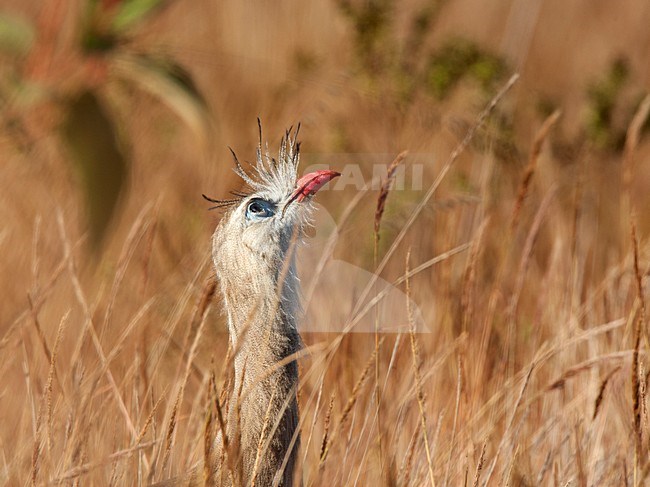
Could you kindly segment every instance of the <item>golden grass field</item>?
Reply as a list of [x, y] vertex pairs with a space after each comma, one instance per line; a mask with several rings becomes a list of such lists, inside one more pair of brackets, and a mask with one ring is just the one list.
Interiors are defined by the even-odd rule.
[[[224, 2], [177, 0], [164, 3], [112, 38], [110, 19], [128, 2], [101, 1], [88, 22], [85, 2], [0, 0], [0, 483], [7, 485], [144, 485], [183, 474], [203, 459], [214, 410], [211, 377], [223, 388], [228, 337], [210, 263], [210, 238], [219, 217], [200, 196], [222, 197], [239, 187], [227, 145], [244, 159], [253, 160], [259, 115], [272, 146], [290, 125], [302, 122], [303, 163], [353, 161], [369, 180], [374, 159], [388, 163], [403, 150], [405, 171], [422, 164], [422, 190], [394, 190], [388, 194], [376, 250], [373, 230], [378, 190], [322, 191], [317, 200], [336, 222], [339, 234], [333, 257], [373, 273], [382, 261], [380, 276], [411, 296], [431, 333], [306, 333], [299, 394], [302, 436], [297, 475], [305, 486], [372, 485], [648, 485], [650, 469], [648, 288], [650, 271], [650, 143], [648, 119], [650, 75], [650, 4], [642, 0], [547, 2], [420, 1]], [[73, 163], [70, 139], [94, 141], [93, 122], [69, 123], [82, 91], [98, 100], [122, 144], [96, 155], [124, 151], [121, 190], [115, 207], [96, 195], [83, 165]], [[172, 83], [130, 63], [134, 56], [171, 59], [190, 74], [194, 85]], [[350, 309], [358, 297], [351, 293], [330, 306]], [[84, 21], [95, 36], [81, 48]], [[328, 288], [320, 287], [316, 298], [328, 302]], [[100, 213], [108, 224], [87, 219]]]

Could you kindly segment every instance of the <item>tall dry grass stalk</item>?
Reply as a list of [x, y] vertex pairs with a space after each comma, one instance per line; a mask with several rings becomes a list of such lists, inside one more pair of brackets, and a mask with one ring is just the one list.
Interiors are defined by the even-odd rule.
[[[636, 213], [637, 207], [631, 193], [635, 163], [635, 155], [641, 136], [641, 131], [650, 114], [650, 95], [646, 95], [641, 102], [628, 127], [626, 134], [623, 157], [621, 204], [621, 208], [622, 224], [632, 214]], [[629, 240], [624, 237], [625, 244]], [[627, 226], [622, 225], [622, 229]], [[624, 244], [623, 249], [627, 248]]]
[[[394, 182], [397, 169], [402, 164], [409, 151], [401, 151], [390, 164], [387, 169], [387, 173], [380, 187], [375, 210], [373, 236], [373, 266], [376, 267], [378, 263], [378, 259], [380, 232], [381, 222], [385, 209], [387, 198]], [[381, 472], [383, 477], [384, 471], [384, 456], [382, 446], [381, 397], [379, 379], [380, 370], [379, 325], [379, 315], [375, 312], [374, 322], [375, 340], [375, 388], [374, 386], [376, 410], [377, 439], [379, 450]]]
[[632, 243], [633, 259], [633, 268], [636, 287], [637, 299], [639, 303], [639, 311], [635, 321], [634, 332], [634, 350], [632, 359], [631, 378], [632, 390], [633, 420], [635, 443], [635, 474], [638, 468], [643, 469], [644, 465], [643, 454], [644, 450], [643, 445], [642, 412], [644, 405], [642, 394], [643, 386], [640, 379], [645, 380], [645, 375], [640, 377], [642, 366], [639, 355], [640, 355], [641, 337], [643, 333], [647, 340], [645, 301], [641, 274], [639, 266], [638, 243], [636, 233], [636, 225], [632, 219], [630, 229], [630, 234]]
[[[195, 76], [196, 87], [220, 86], [205, 99], [218, 118], [213, 154], [207, 158], [166, 108], [113, 84], [96, 88], [133, 146], [129, 186], [100, 251], [90, 255], [74, 177], [63, 177], [70, 165], [42, 124], [59, 116], [44, 107], [27, 114], [25, 95], [3, 97], [1, 120], [0, 235], [0, 294], [0, 485], [148, 485], [154, 482], [241, 485], [240, 433], [227, 412], [251, 392], [233, 387], [232, 364], [238, 351], [230, 346], [207, 255], [214, 223], [197, 198], [203, 190], [224, 193], [233, 188], [219, 146], [250, 143], [250, 123], [260, 111], [277, 132], [300, 113], [309, 150], [351, 153], [365, 175], [372, 170], [360, 154], [409, 147], [413, 165], [422, 163], [423, 192], [396, 193], [390, 175], [322, 195], [321, 201], [336, 218], [336, 232], [311, 246], [322, 254], [306, 272], [315, 278], [305, 288], [305, 303], [320, 302], [317, 315], [340, 333], [304, 333], [305, 350], [288, 359], [300, 361], [299, 397], [301, 442], [295, 481], [309, 487], [337, 485], [644, 485], [648, 474], [647, 341], [647, 252], [649, 188], [647, 122], [650, 98], [643, 97], [638, 59], [648, 59], [643, 29], [634, 33], [643, 0], [632, 0], [632, 21], [621, 16], [629, 70], [621, 89], [595, 101], [585, 91], [608, 67], [593, 60], [610, 56], [591, 41], [588, 56], [577, 43], [558, 43], [553, 36], [526, 35], [531, 59], [521, 80], [510, 78], [488, 103], [484, 75], [501, 59], [471, 26], [475, 12], [498, 34], [500, 23], [518, 18], [486, 4], [400, 6], [399, 22], [392, 23], [390, 2], [290, 3], [285, 8], [257, 5], [253, 16], [242, 3], [218, 6], [229, 15], [215, 15], [207, 1], [161, 9], [121, 48], [137, 50], [167, 36], [175, 42], [164, 49]], [[57, 0], [45, 8], [41, 21], [47, 28], [24, 71], [37, 75], [37, 87], [62, 66], [48, 66], [48, 54], [67, 44], [72, 17], [57, 23], [69, 11]], [[582, 38], [608, 39], [620, 26], [604, 33], [578, 6], [546, 5], [535, 32], [542, 32], [561, 15], [583, 19], [571, 29]], [[379, 311], [391, 294], [377, 290], [380, 278], [408, 294], [408, 334], [376, 333], [393, 322]], [[469, 54], [471, 65], [439, 100], [428, 93], [452, 60]], [[352, 279], [326, 280], [331, 261], [346, 262], [375, 274], [352, 286]], [[592, 143], [581, 112], [595, 113], [608, 139], [626, 142], [603, 150]], [[392, 59], [404, 39], [421, 47], [419, 60], [401, 67]], [[439, 128], [479, 108], [458, 141]], [[275, 425], [264, 403], [258, 411], [265, 428], [256, 449], [261, 458]], [[476, 42], [444, 44], [449, 29], [460, 20]], [[549, 116], [540, 93], [563, 106]], [[372, 318], [375, 333], [348, 333]], [[401, 153], [389, 167], [391, 172], [406, 162]], [[331, 169], [346, 170], [332, 153]], [[31, 7], [15, 5], [29, 19]], [[50, 84], [35, 97], [49, 97]], [[521, 96], [510, 96], [517, 82]], [[557, 70], [544, 69], [550, 58]]]
[[[420, 369], [420, 357], [418, 344], [415, 333], [415, 323], [411, 306], [411, 291], [409, 278], [410, 270], [410, 249], [407, 255], [405, 276], [407, 276], [405, 281], [407, 301], [407, 311], [410, 327], [410, 339], [412, 358], [412, 368], [415, 380], [417, 399], [420, 416], [421, 433], [425, 447], [430, 486], [435, 487], [435, 482], [433, 472], [431, 449], [429, 445], [428, 435], [427, 420], [425, 409], [425, 399], [422, 387]], [[457, 413], [459, 395], [458, 394], [456, 413]], [[447, 473], [445, 476], [445, 485], [447, 478]], [[460, 392], [460, 379], [458, 392]], [[460, 376], [460, 366], [459, 368], [459, 378]], [[453, 443], [453, 434], [452, 436], [452, 445]]]

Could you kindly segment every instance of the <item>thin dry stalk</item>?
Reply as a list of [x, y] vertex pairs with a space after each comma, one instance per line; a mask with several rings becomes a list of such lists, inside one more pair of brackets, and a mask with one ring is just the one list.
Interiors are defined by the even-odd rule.
[[[280, 474], [284, 472], [288, 463], [290, 457], [299, 438], [300, 433], [303, 429], [303, 425], [306, 420], [305, 415], [299, 419], [298, 426], [294, 432], [286, 450], [284, 457], [283, 462], [278, 471]], [[308, 409], [312, 404], [314, 396], [313, 390], [304, 408]], [[288, 398], [284, 403], [279, 414], [282, 415], [290, 403]], [[291, 394], [295, 392], [297, 398], [300, 390], [298, 385], [291, 390]], [[274, 481], [273, 487], [277, 486], [281, 480], [279, 474]], [[301, 464], [296, 465], [298, 466], [294, 466], [295, 472], [300, 472], [303, 468]], [[279, 422], [279, 418], [273, 428], [273, 432], [276, 432]], [[264, 448], [268, 448], [268, 441]], [[297, 474], [294, 472], [294, 479]]]
[[621, 369], [621, 366], [617, 366], [607, 374], [603, 380], [600, 385], [598, 394], [594, 402], [594, 410], [592, 420], [595, 420], [600, 410], [601, 405], [603, 400], [606, 387], [612, 377], [615, 373]]
[[[403, 151], [392, 161], [387, 170], [386, 178], [382, 183], [377, 200], [374, 221], [373, 265], [377, 266], [378, 254], [379, 250], [380, 226], [388, 195], [392, 187], [398, 166], [402, 163], [408, 153], [407, 151]], [[375, 324], [375, 353], [376, 357], [375, 366], [375, 386], [374, 391], [376, 411], [377, 431], [377, 440], [379, 449], [380, 467], [382, 478], [384, 471], [383, 459], [382, 436], [381, 409], [381, 396], [379, 382], [380, 353], [379, 346], [379, 318], [377, 313], [375, 313], [374, 326]]]
[[60, 320], [55, 340], [53, 351], [51, 355], [47, 379], [44, 392], [39, 409], [38, 415], [36, 419], [34, 446], [32, 452], [31, 484], [36, 486], [40, 465], [40, 456], [42, 448], [42, 421], [44, 410], [46, 415], [48, 449], [52, 451], [52, 423], [53, 425], [52, 389], [54, 377], [58, 350], [63, 333], [69, 317], [70, 311], [67, 311]]
[[436, 452], [442, 426], [446, 411], [446, 410], [442, 409], [444, 410], [439, 413], [435, 432], [434, 433], [433, 440], [431, 444], [431, 454], [433, 458]]
[[561, 111], [557, 110], [547, 117], [538, 131], [535, 136], [528, 163], [518, 189], [516, 201], [514, 206], [510, 224], [510, 232], [513, 233], [519, 220], [521, 210], [525, 199], [528, 193], [532, 179], [534, 175], [539, 157], [544, 143], [551, 129], [559, 119], [561, 115]]
[[[233, 360], [234, 360], [233, 348], [231, 342], [229, 341], [221, 371], [220, 378], [225, 375], [224, 386], [218, 398], [218, 402], [223, 406], [227, 406], [229, 402], [231, 393], [234, 374]], [[216, 377], [215, 379], [215, 385], [216, 383]]]
[[417, 398], [420, 416], [420, 424], [426, 452], [429, 477], [431, 487], [435, 487], [435, 482], [433, 474], [433, 468], [431, 451], [429, 445], [428, 437], [427, 420], [425, 412], [425, 399], [422, 386], [420, 370], [420, 361], [418, 344], [415, 333], [415, 322], [411, 305], [411, 293], [409, 276], [410, 260], [410, 248], [406, 258], [406, 276], [405, 284], [407, 308], [407, 312], [409, 323], [410, 340], [412, 356], [412, 366], [416, 384]]
[[[163, 473], [166, 468], [172, 449], [177, 416], [179, 396], [177, 396], [173, 406], [171, 416], [167, 426], [167, 432], [165, 436], [163, 459], [161, 470]], [[148, 477], [150, 484], [153, 479], [156, 465], [156, 461], [154, 461], [151, 466]]]
[[179, 350], [184, 360], [179, 360], [175, 376], [177, 382], [181, 376], [183, 363], [188, 364], [188, 355], [186, 351], [189, 349], [191, 337], [195, 336], [199, 326], [205, 318], [213, 299], [216, 288], [216, 279], [210, 278], [204, 284], [200, 295], [194, 307], [191, 318], [184, 341]]
[[251, 487], [255, 486], [257, 472], [262, 455], [263, 445], [264, 445], [267, 432], [269, 426], [271, 413], [274, 399], [277, 388], [274, 388], [271, 394], [265, 415], [263, 421], [262, 428], [258, 442], [255, 459], [251, 476]]
[[242, 368], [241, 379], [235, 398], [236, 402], [235, 413], [235, 422], [236, 428], [234, 432], [232, 440], [233, 444], [233, 455], [236, 461], [236, 468], [233, 473], [235, 474], [233, 480], [237, 481], [237, 483], [241, 485], [244, 478], [243, 467], [243, 463], [240, 458], [241, 440], [241, 423], [242, 425], [241, 416], [242, 392], [247, 366], [247, 357], [245, 357]]
[[27, 293], [27, 297], [29, 304], [30, 309], [32, 316], [32, 320], [37, 333], [37, 335], [42, 347], [48, 363], [50, 363], [52, 358], [52, 354], [49, 349], [48, 345], [38, 318], [38, 314], [35, 309], [34, 302], [31, 293]]
[[[373, 351], [354, 387], [351, 395], [343, 411], [339, 422], [333, 430], [329, 440], [326, 444], [323, 452], [322, 452], [319, 464], [319, 471], [323, 468], [326, 459], [330, 450], [331, 445], [336, 438], [348, 418], [350, 413], [355, 405], [360, 391], [375, 360], [375, 351], [373, 348]], [[383, 337], [381, 342], [383, 342]]]
[[402, 470], [402, 485], [407, 486], [409, 485], [412, 468], [412, 464], [415, 448], [417, 441], [418, 433], [418, 429], [416, 428], [411, 438], [408, 449], [403, 462]]
[[47, 404], [46, 414], [48, 430], [47, 432], [48, 448], [51, 452], [53, 444], [52, 437], [53, 413], [53, 405], [52, 401], [53, 389], [53, 381], [56, 374], [56, 361], [60, 344], [63, 334], [66, 325], [71, 311], [68, 310], [61, 319], [58, 327], [50, 362], [45, 390], [46, 392], [46, 406]]
[[141, 257], [141, 272], [142, 276], [141, 293], [141, 299], [142, 301], [145, 297], [149, 281], [150, 266], [154, 240], [157, 232], [159, 207], [160, 207], [160, 200], [156, 206], [152, 219], [152, 223], [149, 228], [146, 239], [145, 249]]
[[524, 285], [525, 279], [539, 231], [556, 193], [556, 189], [554, 185], [544, 197], [536, 214], [528, 234], [523, 248], [514, 288], [506, 313], [507, 317], [507, 338], [506, 342], [508, 347], [506, 357], [507, 370], [511, 376], [514, 372], [514, 362], [516, 354], [517, 341], [515, 333], [519, 302]]
[[576, 423], [574, 431], [575, 443], [575, 456], [577, 471], [578, 480], [580, 487], [587, 487], [588, 483], [584, 465], [581, 443], [580, 424]]
[[531, 362], [531, 363], [527, 371], [517, 398], [515, 402], [509, 419], [508, 420], [503, 436], [500, 442], [489, 470], [487, 478], [483, 484], [488, 485], [493, 472], [495, 468], [501, 451], [506, 442], [509, 438], [511, 432], [515, 417], [530, 381], [532, 374], [538, 363], [537, 358]]
[[220, 483], [223, 483], [223, 476], [224, 472], [223, 465], [225, 460], [231, 482], [236, 486], [236, 466], [235, 464], [236, 458], [231, 448], [230, 440], [227, 434], [226, 426], [222, 408], [219, 398], [220, 396], [217, 392], [216, 378], [212, 372], [211, 377], [211, 383], [214, 390], [213, 398], [217, 416], [218, 423], [221, 435], [222, 443], [222, 448], [220, 462]]
[[304, 453], [302, 461], [302, 464], [305, 464], [307, 456], [312, 439], [317, 419], [318, 419], [318, 413], [320, 409], [320, 404], [321, 402], [324, 383], [322, 376], [319, 382], [318, 393], [313, 415], [309, 434], [305, 443], [303, 447]]
[[73, 468], [67, 471], [62, 475], [51, 482], [56, 484], [75, 479], [89, 472], [94, 469], [101, 467], [109, 463], [119, 459], [125, 459], [129, 457], [134, 453], [147, 448], [156, 444], [159, 441], [155, 440], [148, 442], [133, 446], [132, 447], [117, 451], [109, 455], [105, 458], [99, 461], [84, 464]]
[[205, 486], [211, 485], [215, 484], [213, 478], [215, 469], [213, 465], [213, 455], [214, 433], [212, 405], [214, 399], [213, 394], [217, 391], [212, 385], [212, 374], [207, 384], [207, 401], [205, 419], [203, 433], [203, 447], [204, 451], [203, 460], [203, 477]]
[[[577, 307], [579, 303], [579, 271], [582, 265], [582, 260], [580, 259], [579, 250], [580, 225], [582, 216], [583, 196], [585, 181], [586, 162], [585, 157], [579, 157], [576, 169], [577, 172], [575, 184], [574, 201], [574, 207], [571, 232], [571, 263], [569, 284], [571, 292], [571, 305], [570, 310], [573, 315], [578, 316]], [[571, 326], [575, 326], [574, 322]]]
[[[164, 472], [168, 463], [174, 441], [178, 411], [182, 401], [189, 376], [192, 369], [191, 365], [195, 358], [198, 349], [198, 345], [203, 332], [204, 327], [209, 306], [209, 299], [205, 298], [205, 307], [201, 309], [201, 319], [190, 349], [187, 359], [183, 379], [173, 406], [172, 411], [168, 425], [165, 443], [165, 449], [163, 457], [163, 461], [161, 470]], [[209, 293], [204, 292], [204, 296]]]
[[517, 445], [511, 460], [509, 463], [508, 469], [504, 477], [505, 479], [504, 487], [508, 487], [510, 486], [510, 482], [512, 478], [512, 471], [514, 467], [517, 457], [519, 453], [519, 445]]
[[331, 417], [331, 413], [333, 408], [335, 396], [333, 392], [329, 401], [328, 408], [325, 415], [324, 424], [324, 428], [323, 437], [320, 450], [319, 458], [323, 458], [328, 444], [328, 437], [330, 425]]
[[385, 209], [387, 198], [394, 182], [397, 169], [402, 163], [408, 154], [406, 150], [398, 154], [388, 167], [387, 172], [386, 179], [382, 181], [376, 205], [374, 220], [374, 232], [375, 246], [379, 240], [380, 236], [379, 234], [381, 222]]
[[33, 289], [37, 292], [39, 287], [40, 265], [40, 259], [39, 248], [38, 244], [40, 239], [41, 228], [42, 220], [41, 215], [37, 215], [34, 222], [34, 230], [32, 238], [32, 263], [31, 268], [33, 284]]
[[[151, 370], [158, 370], [162, 362], [166, 356], [167, 349], [170, 347], [175, 329], [181, 321], [184, 314], [183, 312], [192, 296], [200, 280], [205, 274], [205, 269], [210, 262], [209, 255], [206, 254], [204, 259], [198, 265], [194, 273], [193, 277], [183, 290], [174, 305], [174, 310], [170, 312], [169, 317], [161, 327], [163, 331], [164, 340], [158, 342], [153, 346], [149, 355], [148, 362]], [[149, 385], [149, 389], [146, 394], [151, 394], [152, 381]]]
[[517, 308], [523, 287], [525, 278], [530, 262], [534, 246], [542, 224], [556, 193], [556, 188], [554, 185], [547, 193], [541, 203], [535, 217], [527, 236], [522, 252], [521, 259], [517, 273], [517, 277], [508, 310], [509, 321], [516, 320]]
[[647, 94], [639, 106], [630, 123], [626, 135], [623, 159], [623, 188], [622, 195], [624, 199], [622, 207], [622, 215], [625, 217], [636, 212], [632, 206], [631, 189], [633, 172], [635, 160], [634, 156], [639, 142], [642, 128], [650, 113], [650, 95]]
[[486, 217], [476, 232], [476, 237], [471, 245], [467, 268], [465, 274], [463, 289], [461, 297], [461, 308], [463, 312], [463, 320], [462, 331], [466, 332], [470, 323], [472, 322], [474, 311], [473, 305], [474, 305], [473, 295], [475, 284], [478, 259], [481, 253], [483, 239], [485, 232], [491, 218]]
[[446, 466], [444, 485], [448, 485], [448, 481], [450, 472], [452, 455], [454, 449], [456, 438], [458, 420], [460, 405], [460, 400], [462, 388], [462, 362], [459, 355], [458, 361], [456, 387], [456, 395], [453, 424], [448, 456]]
[[634, 261], [634, 272], [636, 280], [637, 298], [640, 303], [641, 311], [637, 317], [635, 326], [634, 337], [634, 349], [632, 361], [631, 379], [632, 385], [633, 421], [635, 437], [635, 450], [637, 462], [642, 458], [642, 447], [643, 435], [641, 423], [641, 385], [639, 379], [640, 363], [639, 358], [639, 354], [642, 330], [645, 322], [645, 305], [642, 279], [639, 267], [638, 242], [636, 235], [636, 227], [633, 219], [631, 222], [631, 236]]
[[384, 269], [411, 227], [424, 208], [426, 207], [458, 157], [462, 154], [472, 141], [476, 133], [485, 123], [503, 97], [506, 95], [515, 84], [519, 78], [519, 74], [515, 73], [478, 116], [475, 122], [468, 130], [465, 136], [459, 144], [454, 148], [437, 177], [406, 221], [399, 233], [393, 241], [390, 247], [375, 270], [374, 274], [361, 294], [352, 313], [357, 313], [358, 308], [367, 298], [369, 293], [373, 288], [377, 279]]
[[106, 375], [117, 403], [127, 426], [134, 440], [137, 435], [134, 424], [127, 409], [123, 398], [109, 367], [100, 341], [95, 328], [92, 312], [81, 286], [77, 273], [72, 253], [72, 249], [65, 230], [65, 226], [62, 213], [59, 209], [57, 213], [57, 219], [60, 236], [64, 249], [65, 258], [68, 267], [68, 271], [76, 297], [84, 312], [86, 325], [80, 339], [80, 343], [83, 343], [83, 338], [89, 331], [94, 346], [102, 364], [102, 370]]
[[[445, 261], [451, 257], [467, 250], [471, 247], [471, 243], [466, 243], [457, 246], [443, 253], [420, 264], [397, 279], [392, 282], [393, 286], [397, 286], [403, 283], [408, 279], [435, 265]], [[390, 292], [391, 288], [387, 287], [370, 300], [368, 302], [365, 307], [354, 316], [354, 318], [347, 323], [343, 333], [346, 333], [353, 329], [356, 324], [375, 306]]]
[[485, 440], [483, 444], [476, 470], [473, 483], [473, 487], [478, 487], [480, 476], [484, 463], [485, 454], [486, 452], [487, 440]]
[[[9, 343], [12, 336], [20, 327], [24, 320], [35, 313], [38, 313], [40, 309], [46, 301], [49, 293], [51, 292], [58, 280], [67, 268], [67, 259], [65, 255], [52, 272], [46, 283], [41, 287], [37, 296], [32, 295], [33, 303], [24, 310], [13, 320], [0, 340], [0, 352]], [[87, 238], [83, 235], [72, 247], [72, 252], [78, 249]]]
[[110, 296], [108, 304], [105, 311], [103, 323], [99, 332], [100, 340], [103, 338], [105, 332], [110, 323], [111, 318], [118, 292], [125, 277], [128, 266], [141, 240], [146, 233], [151, 221], [145, 219], [151, 209], [151, 205], [146, 205], [140, 212], [132, 226], [124, 242], [117, 265]]
[[158, 407], [166, 396], [166, 391], [165, 389], [153, 406], [145, 422], [138, 435], [135, 442], [136, 445], [140, 444], [153, 420]]

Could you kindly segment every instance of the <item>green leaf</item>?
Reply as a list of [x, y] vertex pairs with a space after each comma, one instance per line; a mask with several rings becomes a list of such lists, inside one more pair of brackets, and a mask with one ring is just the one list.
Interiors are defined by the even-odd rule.
[[112, 27], [117, 33], [128, 29], [141, 21], [147, 16], [153, 13], [167, 4], [170, 0], [123, 0], [120, 6], [112, 21]]
[[170, 108], [203, 140], [207, 138], [210, 128], [210, 119], [206, 102], [196, 87], [190, 74], [183, 68], [175, 62], [168, 60], [155, 59], [144, 55], [128, 55], [114, 56], [112, 66], [116, 75], [125, 80], [138, 86], [158, 98]]
[[96, 247], [102, 240], [115, 211], [118, 200], [126, 179], [127, 167], [127, 160], [118, 143], [116, 130], [110, 117], [101, 105], [96, 95], [90, 91], [86, 91], [77, 98], [69, 102], [67, 118], [62, 128], [62, 136], [69, 150], [70, 155], [80, 177], [86, 199], [88, 224], [93, 243]]
[[14, 55], [25, 55], [31, 47], [35, 36], [34, 30], [31, 24], [19, 17], [4, 13], [0, 13], [0, 51]]

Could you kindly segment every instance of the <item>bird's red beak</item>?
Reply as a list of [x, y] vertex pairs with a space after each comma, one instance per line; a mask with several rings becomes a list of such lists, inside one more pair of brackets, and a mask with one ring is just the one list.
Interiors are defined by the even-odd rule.
[[332, 179], [341, 175], [339, 172], [328, 170], [321, 170], [319, 171], [312, 172], [303, 176], [297, 181], [295, 190], [292, 194], [287, 205], [295, 200], [299, 202], [303, 201], [307, 197], [313, 195], [323, 186]]

